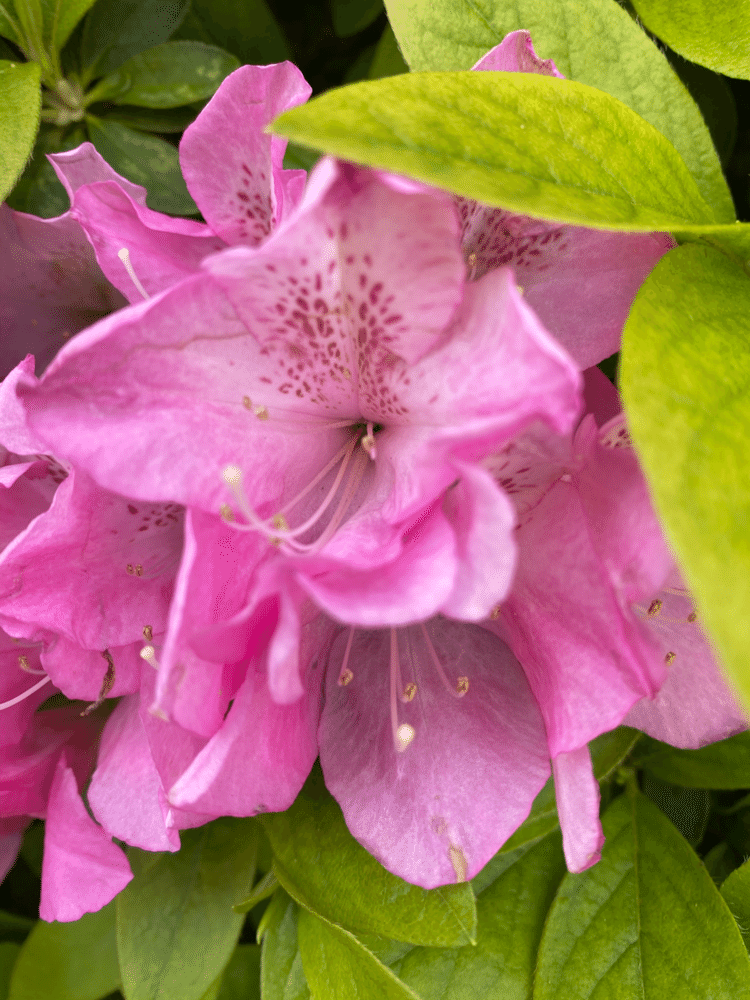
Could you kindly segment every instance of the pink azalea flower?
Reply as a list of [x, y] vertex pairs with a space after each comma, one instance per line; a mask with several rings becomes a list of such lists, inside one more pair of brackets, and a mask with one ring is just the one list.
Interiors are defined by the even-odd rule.
[[[512, 266], [528, 302], [543, 323], [584, 370], [619, 350], [622, 329], [637, 290], [661, 256], [676, 243], [667, 234], [610, 232], [542, 221], [493, 208], [460, 197], [457, 202], [462, 223], [462, 244], [471, 276], [476, 279], [497, 266]], [[562, 77], [552, 61], [538, 59], [528, 31], [514, 31], [473, 66], [473, 70], [523, 72]]]
[[298, 69], [288, 62], [267, 66], [244, 66], [232, 73], [184, 134], [180, 146], [180, 160], [185, 181], [206, 223], [172, 217], [150, 210], [145, 206], [145, 190], [135, 185], [101, 177], [91, 168], [95, 150], [88, 142], [70, 152], [50, 157], [71, 195], [71, 215], [88, 235], [102, 271], [131, 303], [164, 290], [197, 271], [204, 257], [232, 244], [253, 245], [262, 241], [282, 219], [289, 215], [302, 196], [306, 174], [301, 170], [283, 170], [282, 163], [287, 141], [265, 134], [264, 129], [279, 113], [306, 100], [311, 91]]

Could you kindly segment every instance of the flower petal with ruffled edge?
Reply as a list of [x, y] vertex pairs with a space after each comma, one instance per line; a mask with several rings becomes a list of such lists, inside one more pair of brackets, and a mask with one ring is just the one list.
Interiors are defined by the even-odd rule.
[[115, 897], [134, 877], [124, 853], [89, 816], [79, 795], [73, 770], [66, 765], [64, 754], [58, 761], [50, 794], [45, 831], [41, 889], [40, 918], [46, 921], [76, 921], [85, 913], [98, 911]]
[[[463, 682], [466, 688], [462, 698], [446, 689], [419, 626], [399, 630], [355, 631], [347, 657], [348, 630], [341, 631], [329, 655], [325, 699], [319, 730], [320, 757], [327, 787], [341, 805], [349, 830], [388, 870], [412, 883], [429, 888], [474, 877], [527, 816], [534, 798], [550, 774], [544, 725], [521, 668], [506, 645], [482, 628], [437, 618], [426, 625], [433, 648], [451, 682]], [[413, 736], [401, 753], [394, 747], [394, 727], [390, 709], [394, 635], [402, 684], [417, 686], [409, 701], [396, 700], [399, 726], [412, 726]], [[343, 666], [351, 672], [339, 684]]]

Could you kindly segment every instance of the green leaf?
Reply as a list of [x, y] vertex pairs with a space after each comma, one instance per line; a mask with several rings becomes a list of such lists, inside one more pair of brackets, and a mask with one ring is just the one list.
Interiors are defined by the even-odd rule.
[[600, 862], [581, 875], [565, 875], [548, 917], [539, 953], [533, 1000], [578, 1000], [595, 997], [610, 1000], [665, 1000], [736, 1000], [750, 992], [750, 963], [740, 935], [722, 898], [697, 856], [664, 815], [635, 789], [619, 797], [602, 817], [606, 841]]
[[0, 201], [5, 200], [22, 171], [33, 147], [39, 124], [41, 101], [40, 83], [41, 73], [39, 65], [35, 63], [19, 63], [0, 61]]
[[735, 789], [750, 788], [750, 732], [746, 731], [727, 739], [711, 744], [697, 750], [682, 750], [646, 737], [638, 748], [635, 764], [663, 781], [688, 787], [716, 789]]
[[735, 919], [746, 946], [750, 951], [750, 860], [746, 862], [730, 874], [723, 883], [720, 890], [723, 897]]
[[274, 872], [271, 870], [266, 873], [253, 888], [249, 896], [241, 902], [232, 906], [235, 913], [247, 913], [259, 903], [268, 898], [274, 893], [279, 885], [278, 880]]
[[11, 975], [21, 947], [18, 944], [10, 942], [2, 942], [0, 945], [0, 1000], [8, 1000]]
[[18, 30], [18, 23], [14, 16], [14, 9], [11, 0], [4, 0], [0, 5], [0, 36], [10, 40], [20, 47], [22, 42]]
[[192, 0], [189, 14], [175, 34], [175, 38], [194, 39], [217, 45], [236, 56], [245, 64], [265, 64], [279, 62], [291, 58], [290, 51], [282, 31], [265, 0]]
[[335, 33], [340, 38], [349, 37], [363, 30], [373, 23], [383, 11], [383, 0], [331, 0], [332, 19]]
[[89, 109], [91, 114], [97, 118], [103, 118], [109, 123], [116, 123], [139, 131], [154, 132], [168, 134], [182, 133], [195, 119], [198, 113], [195, 106], [163, 110], [153, 110], [124, 106], [115, 108], [96, 105]]
[[694, 102], [671, 68], [666, 57], [614, 0], [487, 0], [475, 0], [465, 3], [454, 0], [386, 0], [388, 15], [411, 70], [467, 70], [511, 31], [522, 29], [530, 31], [536, 51], [542, 58], [552, 58], [564, 76], [608, 93], [622, 101], [654, 126], [674, 145], [698, 183], [698, 187], [720, 222], [734, 219], [732, 200], [707, 128]]
[[278, 890], [265, 912], [257, 934], [261, 940], [261, 994], [264, 1000], [310, 1000], [310, 993], [304, 974], [298, 944], [297, 928], [299, 907], [283, 890]]
[[100, 81], [88, 96], [90, 100], [105, 100], [113, 103], [158, 109], [180, 107], [210, 97], [227, 75], [239, 67], [237, 58], [217, 47], [194, 41], [171, 41], [152, 48], [130, 59], [116, 71]]
[[740, 694], [750, 703], [750, 630], [737, 624], [745, 621], [750, 603], [750, 483], [747, 474], [747, 431], [750, 419], [750, 278], [739, 266], [714, 249], [688, 244], [669, 252], [659, 263], [639, 291], [625, 327], [621, 359], [621, 385], [631, 432], [667, 535], [675, 550], [703, 622]]
[[195, 214], [198, 210], [189, 193], [181, 174], [177, 149], [166, 141], [106, 120], [87, 116], [87, 123], [91, 140], [98, 151], [115, 170], [130, 180], [147, 187], [147, 204], [152, 209], [175, 215]]
[[23, 942], [35, 925], [35, 921], [26, 917], [0, 910], [0, 939], [4, 941], [11, 941], [19, 943]]
[[[37, 138], [32, 156], [7, 201], [12, 208], [45, 218], [59, 216], [68, 210], [70, 202], [67, 192], [58, 179], [51, 164], [46, 158], [46, 154], [75, 148], [88, 138], [85, 129], [81, 124], [68, 130], [42, 124]], [[40, 823], [39, 828], [33, 827], [31, 832], [39, 838], [37, 862], [41, 873], [41, 846], [43, 835], [43, 827]]]
[[44, 18], [41, 0], [13, 0], [13, 2], [22, 34], [23, 48], [29, 58], [41, 62], [45, 68], [48, 64], [47, 55], [44, 44]]
[[136, 876], [117, 898], [117, 943], [125, 997], [131, 1000], [198, 1000], [217, 978], [233, 953], [244, 919], [231, 911], [231, 903], [249, 890], [255, 868], [257, 841], [254, 821], [224, 818], [197, 829], [181, 832], [182, 846], [178, 853], [144, 856], [144, 852], [131, 852]]
[[299, 915], [298, 928], [299, 944], [304, 972], [314, 996], [319, 997], [388, 1000], [419, 1000], [418, 996], [403, 983], [349, 932], [302, 909]]
[[750, 0], [733, 0], [729, 3], [712, 0], [680, 0], [679, 4], [671, 0], [631, 0], [639, 16], [648, 29], [664, 41], [673, 49], [689, 60], [731, 77], [750, 79], [750, 51], [748, 47], [748, 32], [750, 28]]
[[642, 790], [661, 810], [671, 821], [691, 846], [695, 848], [702, 841], [708, 822], [712, 804], [710, 792], [704, 789], [680, 787], [663, 781], [647, 773], [643, 775]]
[[378, 79], [408, 72], [408, 67], [403, 58], [391, 25], [387, 24], [376, 47], [374, 55], [367, 74], [369, 79]]
[[736, 143], [738, 125], [736, 103], [731, 89], [725, 78], [681, 57], [675, 53], [670, 53], [670, 62], [673, 67], [697, 104], [709, 129], [721, 163], [725, 165], [728, 161]]
[[86, 20], [83, 33], [81, 55], [84, 68], [84, 85], [97, 76], [103, 76], [115, 70], [133, 56], [168, 40], [187, 12], [190, 0], [176, 0], [166, 3], [161, 0], [98, 0]]
[[76, 26], [87, 12], [94, 5], [95, 0], [41, 0], [44, 19], [44, 39], [48, 46], [57, 53], [61, 51]]
[[405, 174], [453, 192], [517, 212], [560, 221], [615, 229], [668, 228], [679, 218], [689, 225], [713, 222], [712, 215], [683, 162], [662, 135], [618, 100], [583, 84], [532, 74], [462, 72], [409, 74], [355, 84], [327, 92], [275, 119], [272, 131], [346, 159]]
[[447, 949], [414, 948], [399, 962], [394, 965], [394, 970], [419, 996], [446, 1000], [475, 1000], [479, 997], [525, 1000], [530, 996], [539, 943], [548, 910], [565, 870], [565, 865], [559, 832], [504, 857], [505, 871], [478, 896], [478, 940], [475, 948]]
[[12, 976], [9, 1000], [99, 1000], [120, 987], [120, 976], [115, 937], [115, 904], [111, 903], [98, 912], [87, 914], [74, 923], [52, 923], [38, 922], [22, 947]]
[[232, 956], [222, 978], [217, 1000], [261, 1000], [260, 983], [260, 948], [256, 945], [243, 944], [237, 947]]
[[357, 933], [372, 933], [416, 944], [447, 946], [468, 943], [474, 939], [476, 928], [476, 912], [473, 892], [468, 884], [448, 886], [428, 891], [407, 883], [385, 870], [349, 833], [338, 805], [325, 788], [317, 768], [290, 809], [283, 813], [267, 814], [261, 819], [274, 851], [274, 870], [281, 884], [297, 902], [321, 916]]

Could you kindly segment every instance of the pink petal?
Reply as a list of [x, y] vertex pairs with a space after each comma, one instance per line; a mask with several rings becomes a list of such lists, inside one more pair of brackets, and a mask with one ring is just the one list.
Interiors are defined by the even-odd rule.
[[563, 847], [568, 870], [575, 873], [582, 872], [600, 860], [602, 847], [605, 840], [599, 818], [600, 790], [592, 769], [589, 747], [585, 745], [577, 750], [557, 755], [552, 762], [558, 813], [563, 836]]
[[253, 246], [266, 236], [285, 213], [283, 201], [284, 188], [280, 183], [286, 140], [265, 133], [266, 126], [281, 112], [304, 102], [310, 95], [311, 89], [298, 69], [288, 62], [267, 66], [243, 66], [225, 79], [217, 92], [195, 121], [185, 132], [180, 145], [181, 167], [190, 193], [214, 232], [229, 244], [245, 242]]
[[110, 658], [115, 672], [113, 686], [108, 687], [107, 696], [114, 698], [138, 691], [140, 684], [140, 675], [143, 662], [139, 654], [143, 644], [143, 639], [123, 646], [111, 646], [105, 651], [86, 649], [60, 635], [55, 635], [41, 654], [42, 665], [54, 684], [69, 698], [92, 702], [98, 699], [108, 673]]
[[166, 827], [167, 804], [162, 784], [154, 763], [139, 712], [140, 698], [137, 694], [122, 699], [107, 722], [100, 742], [97, 766], [88, 788], [87, 797], [95, 817], [109, 835], [145, 850], [156, 851], [177, 851], [180, 845], [178, 833]]
[[85, 913], [99, 910], [124, 888], [133, 877], [129, 864], [123, 852], [89, 816], [79, 796], [73, 771], [61, 756], [58, 762], [50, 794], [45, 831], [40, 916], [45, 921], [75, 921]]
[[133, 183], [120, 175], [103, 159], [89, 141], [72, 150], [48, 155], [48, 157], [60, 181], [66, 189], [72, 204], [76, 192], [81, 186], [104, 181], [114, 181], [137, 203], [145, 205], [147, 190], [140, 185]]
[[[458, 699], [444, 688], [419, 625], [395, 631], [403, 685], [416, 683], [416, 696], [407, 703], [397, 703], [398, 723], [413, 726], [414, 738], [402, 753], [395, 750], [390, 711], [391, 632], [385, 630], [354, 633], [348, 664], [344, 663], [349, 630], [340, 632], [329, 657], [325, 701], [319, 730], [320, 756], [327, 787], [338, 800], [351, 833], [389, 870], [410, 882], [429, 888], [473, 877], [526, 817], [534, 798], [550, 773], [543, 723], [520, 666], [505, 645], [483, 629], [438, 618], [427, 624], [428, 633], [451, 685], [461, 676], [468, 679], [468, 692]], [[343, 686], [337, 681], [344, 665], [352, 672], [351, 680]]]
[[24, 830], [30, 821], [23, 817], [0, 821], [0, 882], [2, 882], [16, 861], [23, 839]]
[[471, 69], [478, 71], [486, 70], [535, 73], [563, 78], [552, 60], [542, 60], [537, 56], [532, 43], [531, 34], [523, 29], [507, 34], [504, 39], [477, 62]]

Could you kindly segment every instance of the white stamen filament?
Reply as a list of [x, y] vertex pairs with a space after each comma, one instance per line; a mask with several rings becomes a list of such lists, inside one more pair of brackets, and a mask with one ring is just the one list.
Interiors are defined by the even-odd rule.
[[130, 254], [128, 248], [121, 248], [118, 252], [118, 256], [137, 290], [145, 300], [148, 300], [150, 297], [137, 276], [130, 260]]
[[373, 422], [368, 421], [367, 425], [366, 434], [362, 438], [360, 443], [373, 462], [377, 458], [377, 452], [374, 431], [374, 427]]
[[352, 626], [349, 631], [346, 647], [338, 680], [338, 685], [343, 687], [349, 684], [354, 678], [353, 672], [349, 669], [348, 664], [350, 654], [355, 630]]
[[407, 723], [398, 724], [398, 696], [401, 689], [400, 679], [400, 669], [397, 634], [396, 629], [391, 628], [390, 633], [390, 706], [391, 722], [394, 745], [397, 752], [401, 753], [410, 745], [416, 734], [414, 728]]
[[10, 708], [23, 701], [47, 684], [52, 679], [46, 675], [43, 679], [21, 694], [7, 701], [0, 704], [0, 711], [6, 709]]
[[460, 698], [464, 696], [468, 690], [469, 686], [468, 678], [462, 676], [458, 678], [456, 686], [452, 686], [437, 655], [426, 629], [424, 623], [421, 623], [421, 629], [429, 651], [432, 661], [445, 688], [453, 697]]

